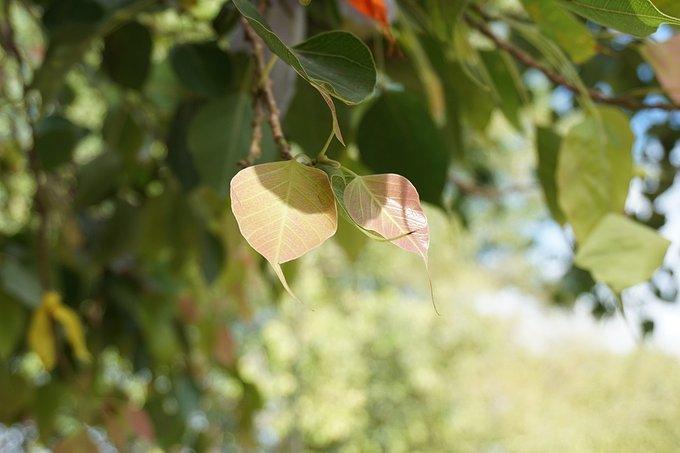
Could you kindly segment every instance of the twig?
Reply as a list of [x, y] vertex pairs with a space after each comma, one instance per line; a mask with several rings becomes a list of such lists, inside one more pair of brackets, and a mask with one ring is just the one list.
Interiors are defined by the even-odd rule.
[[261, 40], [255, 31], [250, 25], [245, 17], [241, 17], [241, 22], [244, 29], [246, 40], [250, 42], [252, 48], [255, 65], [255, 80], [260, 80], [259, 91], [259, 95], [263, 100], [269, 113], [268, 117], [268, 121], [271, 127], [273, 138], [278, 146], [282, 158], [287, 159], [292, 159], [290, 151], [291, 148], [284, 135], [280, 119], [280, 112], [273, 94], [271, 80], [267, 74], [266, 67], [267, 67], [264, 56], [264, 48]]
[[244, 167], [244, 168], [251, 165], [261, 157], [262, 151], [261, 147], [262, 135], [262, 123], [264, 119], [264, 112], [262, 104], [258, 89], [257, 92], [253, 93], [253, 116], [251, 124], [252, 128], [251, 141], [248, 156], [239, 163], [239, 166]]
[[[563, 76], [535, 60], [530, 54], [495, 35], [487, 25], [473, 18], [469, 14], [465, 14], [464, 18], [467, 23], [489, 39], [500, 49], [506, 52], [526, 66], [540, 71], [551, 81], [556, 84], [564, 86], [574, 93], [578, 94], [582, 92], [576, 85], [569, 81]], [[609, 96], [599, 90], [593, 89], [587, 89], [587, 93], [595, 102], [619, 106], [630, 110], [659, 109], [667, 111], [675, 111], [680, 110], [680, 106], [672, 103], [659, 102], [653, 103], [645, 103], [638, 100], [627, 97], [623, 97]], [[477, 6], [473, 4], [473, 8], [484, 20], [489, 21], [494, 19]]]
[[[43, 291], [52, 290], [52, 282], [50, 264], [49, 223], [49, 195], [44, 180], [44, 175], [35, 146], [35, 129], [33, 120], [28, 112], [26, 112], [27, 122], [30, 129], [32, 142], [27, 151], [28, 161], [30, 170], [36, 182], [36, 191], [34, 197], [34, 201], [39, 220], [36, 242], [36, 254], [39, 278]], [[2, 35], [1, 43], [7, 54], [13, 56], [18, 66], [18, 75], [22, 88], [22, 94], [25, 100], [28, 90], [28, 83], [25, 79], [23, 74], [25, 62], [16, 42], [15, 34], [10, 15], [10, 0], [4, 1], [3, 20], [0, 24]]]

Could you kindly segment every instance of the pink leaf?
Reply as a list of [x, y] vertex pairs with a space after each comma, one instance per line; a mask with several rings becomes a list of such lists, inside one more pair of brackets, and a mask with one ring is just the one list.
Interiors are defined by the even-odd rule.
[[420, 203], [418, 192], [408, 179], [396, 174], [379, 174], [381, 175], [359, 176], [352, 180], [347, 186], [344, 193], [344, 200], [348, 213], [359, 226], [372, 231], [389, 240], [401, 248], [410, 252], [419, 254], [426, 262], [429, 244], [429, 230], [427, 220]]
[[663, 88], [674, 102], [680, 103], [680, 34], [662, 43], [646, 44], [643, 48], [643, 54], [653, 67], [656, 73], [658, 79]]

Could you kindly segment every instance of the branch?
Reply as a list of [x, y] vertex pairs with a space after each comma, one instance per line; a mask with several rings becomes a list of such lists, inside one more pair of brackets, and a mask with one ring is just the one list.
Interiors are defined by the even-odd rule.
[[262, 98], [269, 112], [268, 121], [271, 127], [273, 137], [279, 148], [280, 153], [283, 159], [291, 159], [292, 157], [290, 152], [291, 148], [284, 135], [280, 119], [280, 112], [273, 94], [271, 80], [267, 72], [264, 54], [264, 48], [261, 40], [255, 31], [248, 22], [246, 18], [241, 17], [241, 22], [244, 29], [246, 40], [250, 42], [252, 48], [255, 65], [254, 72], [255, 80], [260, 80], [258, 90], [258, 96]]
[[246, 158], [239, 162], [239, 166], [244, 168], [254, 164], [261, 156], [262, 152], [261, 146], [262, 136], [262, 123], [264, 119], [264, 112], [259, 91], [261, 90], [257, 89], [253, 94], [253, 100], [252, 104], [253, 112], [253, 116], [251, 124], [252, 127], [251, 142], [248, 154]]
[[[473, 18], [469, 15], [465, 14], [464, 19], [471, 26], [489, 39], [500, 49], [506, 52], [523, 64], [528, 67], [536, 69], [543, 73], [549, 80], [558, 85], [562, 85], [578, 95], [582, 92], [576, 85], [569, 81], [563, 76], [537, 61], [528, 53], [509, 42], [502, 39], [495, 35], [487, 25]], [[593, 101], [606, 104], [614, 105], [634, 111], [648, 109], [659, 109], [667, 111], [675, 111], [680, 110], [680, 105], [662, 102], [656, 103], [647, 103], [628, 97], [618, 96], [609, 96], [598, 90], [588, 88], [587, 92]], [[488, 21], [493, 19], [476, 5], [473, 5], [475, 10], [484, 20]]]
[[[49, 225], [49, 195], [44, 181], [45, 177], [35, 146], [35, 129], [33, 121], [29, 113], [25, 111], [27, 121], [31, 134], [32, 142], [27, 152], [29, 168], [36, 182], [36, 191], [34, 197], [34, 202], [39, 218], [38, 230], [36, 240], [36, 254], [39, 278], [43, 291], [49, 291], [52, 287], [50, 263]], [[16, 42], [15, 34], [10, 15], [11, 2], [6, 0], [3, 9], [3, 19], [0, 24], [1, 38], [1, 44], [8, 56], [12, 56], [16, 61], [18, 69], [18, 75], [22, 89], [22, 95], [25, 100], [28, 89], [28, 83], [24, 78], [23, 74], [25, 62]]]

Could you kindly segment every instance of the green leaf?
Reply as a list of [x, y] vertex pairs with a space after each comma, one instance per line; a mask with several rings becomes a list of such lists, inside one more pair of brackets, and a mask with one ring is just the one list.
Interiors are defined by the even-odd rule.
[[649, 0], [611, 0], [607, 1], [597, 0], [562, 0], [560, 3], [574, 12], [599, 24], [639, 37], [644, 37], [655, 32], [659, 25], [666, 23], [674, 25], [680, 25], [680, 20], [662, 12]]
[[680, 17], [680, 3], [676, 0], [654, 0], [654, 4], [658, 7], [659, 10], [666, 14], [676, 17]]
[[622, 112], [614, 108], [599, 108], [600, 119], [588, 117], [571, 129], [562, 142], [559, 153], [557, 175], [558, 198], [559, 204], [567, 219], [573, 227], [576, 238], [580, 243], [585, 239], [603, 215], [609, 212], [622, 213], [624, 208], [632, 172], [632, 157], [631, 152], [633, 137], [627, 118]]
[[183, 86], [190, 91], [206, 97], [212, 97], [227, 94], [232, 78], [232, 65], [228, 54], [219, 47], [215, 41], [206, 41], [208, 42], [188, 43], [176, 45], [170, 52], [170, 60], [172, 67]]
[[[286, 113], [283, 125], [286, 135], [292, 141], [296, 143], [306, 152], [310, 155], [316, 155], [323, 146], [333, 125], [327, 106], [319, 96], [317, 91], [304, 81], [300, 80], [296, 83], [295, 95]], [[343, 105], [339, 105], [336, 112], [340, 124], [346, 124], [348, 120], [348, 108]], [[327, 154], [332, 157], [338, 154], [342, 148], [341, 142], [333, 141], [330, 146]], [[310, 127], [310, 119], [314, 119], [314, 127]]]
[[102, 138], [110, 148], [120, 154], [126, 162], [134, 162], [138, 153], [143, 146], [146, 135], [143, 127], [135, 112], [130, 107], [122, 104], [111, 106], [104, 121], [102, 129]]
[[152, 40], [150, 31], [147, 27], [135, 21], [130, 21], [117, 28], [105, 37], [102, 58], [102, 66], [104, 70], [113, 81], [124, 87], [135, 89], [140, 89], [144, 84], [148, 76], [151, 62]]
[[353, 34], [341, 31], [334, 31], [318, 34], [293, 47], [286, 46], [266, 23], [264, 19], [249, 0], [233, 0], [234, 4], [246, 18], [250, 24], [273, 52], [286, 63], [293, 67], [299, 75], [324, 92], [349, 104], [357, 104], [366, 99], [373, 91], [376, 80], [376, 71], [373, 58], [367, 46]]
[[123, 164], [119, 154], [112, 152], [104, 152], [83, 166], [79, 167], [77, 174], [77, 189], [75, 199], [76, 205], [80, 207], [93, 205], [98, 203], [115, 193], [123, 177]]
[[615, 291], [619, 292], [626, 288], [648, 280], [662, 263], [670, 242], [658, 234], [655, 230], [634, 221], [622, 215], [611, 213], [602, 218], [579, 248], [575, 258], [575, 263], [579, 266], [592, 272], [595, 278], [610, 285]]
[[22, 308], [20, 304], [4, 294], [0, 293], [0, 332], [3, 332], [0, 336], [0, 360], [7, 360], [14, 351], [23, 334], [26, 320], [26, 311]]
[[166, 158], [169, 167], [177, 177], [184, 189], [188, 191], [197, 186], [199, 182], [199, 178], [188, 143], [188, 138], [189, 128], [192, 120], [196, 114], [200, 109], [202, 102], [192, 101], [188, 101], [179, 105], [169, 125], [166, 138], [167, 153]]
[[2, 285], [3, 292], [19, 300], [27, 306], [32, 308], [36, 307], [40, 304], [41, 292], [41, 286], [35, 273], [13, 256], [7, 255], [0, 263], [0, 285]]
[[294, 297], [285, 280], [280, 264], [296, 259], [317, 247], [333, 236], [337, 228], [337, 208], [327, 175], [322, 170], [303, 165], [294, 160], [279, 162], [256, 165], [240, 171], [232, 180], [230, 184], [231, 207], [238, 224], [240, 232], [251, 246], [269, 261], [287, 291]]
[[250, 145], [251, 135], [251, 121], [252, 117], [251, 98], [248, 93], [229, 94], [229, 95], [211, 101], [202, 106], [191, 122], [188, 133], [188, 142], [195, 166], [202, 181], [213, 188], [221, 195], [226, 195], [230, 178], [238, 171], [238, 162], [246, 156]]
[[483, 62], [486, 67], [491, 80], [499, 97], [500, 109], [508, 120], [517, 130], [522, 131], [522, 126], [520, 116], [520, 109], [523, 104], [523, 88], [517, 68], [513, 60], [509, 58], [506, 54], [498, 51], [492, 51], [490, 52], [480, 52], [480, 56]]
[[597, 54], [597, 44], [586, 25], [579, 21], [570, 12], [555, 7], [553, 3], [542, 0], [522, 0], [524, 7], [534, 21], [545, 35], [554, 41], [567, 52], [576, 63], [582, 63]]
[[51, 3], [50, 7], [43, 16], [43, 22], [48, 30], [49, 44], [42, 64], [36, 71], [30, 88], [38, 90], [42, 96], [43, 105], [51, 102], [59, 91], [66, 75], [75, 64], [80, 61], [91, 47], [94, 41], [131, 17], [135, 13], [149, 7], [151, 3], [145, 0], [134, 0], [121, 5], [114, 5], [104, 9], [99, 2], [92, 0], [65, 0]]
[[403, 175], [412, 182], [423, 200], [435, 204], [441, 204], [441, 195], [446, 182], [449, 162], [451, 154], [442, 132], [433, 122], [425, 105], [416, 97], [406, 93], [387, 93], [377, 100], [367, 111], [361, 121], [357, 136], [357, 142], [361, 155], [361, 160], [376, 173], [395, 173]]
[[286, 45], [272, 30], [249, 0], [232, 0], [237, 8], [273, 53], [290, 66], [304, 79], [317, 89], [330, 109], [333, 117], [333, 129], [338, 139], [344, 143], [337, 118], [332, 96], [350, 105], [361, 103], [373, 93], [377, 76], [373, 57], [367, 46], [353, 34], [342, 31], [331, 31], [316, 35], [293, 47]]
[[44, 169], [50, 171], [71, 160], [75, 147], [85, 134], [85, 130], [75, 125], [67, 119], [58, 115], [53, 115], [41, 119], [36, 126], [35, 150], [39, 157]]
[[540, 127], [536, 131], [536, 146], [538, 158], [537, 175], [549, 210], [553, 218], [560, 224], [564, 223], [565, 219], [564, 214], [560, 208], [558, 202], [556, 176], [561, 137], [551, 129]]

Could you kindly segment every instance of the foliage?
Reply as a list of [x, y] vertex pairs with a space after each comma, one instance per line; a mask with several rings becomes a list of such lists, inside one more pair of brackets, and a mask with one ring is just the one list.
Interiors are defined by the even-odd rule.
[[[511, 156], [519, 147], [534, 151], [530, 185], [541, 188], [549, 214], [561, 227], [573, 251], [561, 280], [551, 290], [561, 303], [572, 303], [584, 292], [595, 300], [594, 314], [622, 307], [626, 288], [645, 283], [662, 296], [654, 276], [674, 272], [663, 262], [669, 243], [664, 237], [664, 213], [656, 203], [672, 186], [678, 167], [671, 154], [677, 140], [677, 36], [659, 44], [648, 38], [663, 23], [659, 36], [671, 34], [680, 13], [672, 1], [622, 0], [4, 0], [0, 14], [0, 423], [34, 422], [44, 445], [76, 450], [92, 426], [104, 427], [109, 440], [124, 450], [133, 442], [201, 449], [235, 443], [248, 449], [265, 441], [254, 425], [258, 411], [283, 397], [258, 377], [246, 375], [245, 334], [292, 328], [262, 318], [296, 316], [318, 319], [328, 330], [365, 323], [375, 327], [337, 340], [365, 363], [362, 347], [382, 348], [387, 358], [395, 351], [412, 360], [420, 350], [409, 344], [433, 343], [427, 359], [435, 363], [459, 360], [446, 352], [457, 344], [436, 341], [434, 335], [446, 335], [419, 307], [413, 311], [423, 335], [409, 334], [409, 310], [394, 315], [376, 308], [352, 316], [344, 298], [352, 296], [378, 307], [391, 291], [377, 290], [375, 300], [361, 291], [339, 298], [317, 318], [280, 303], [278, 277], [290, 294], [299, 280], [304, 288], [331, 283], [309, 282], [314, 269], [291, 261], [333, 239], [355, 261], [373, 240], [416, 254], [425, 265], [422, 274], [413, 271], [421, 287], [426, 274], [455, 271], [452, 260], [438, 260], [428, 256], [446, 246], [430, 237], [433, 219], [445, 213], [451, 231], [472, 230], [482, 216], [501, 217], [515, 189]], [[437, 402], [440, 389], [427, 394], [428, 372], [407, 389], [392, 388], [391, 380], [415, 371], [403, 369], [402, 356], [384, 361], [368, 381], [368, 397], [319, 371], [324, 363], [304, 368], [323, 332], [299, 344], [299, 354], [280, 364], [275, 353], [266, 368], [313, 383], [291, 401], [292, 413], [305, 412], [277, 435], [310, 447], [393, 448], [394, 450], [457, 443], [479, 449], [498, 442], [516, 450], [563, 448], [510, 437], [517, 425], [505, 417], [498, 428], [474, 429], [475, 405], [470, 414], [444, 423], [448, 406], [475, 384], [466, 378], [460, 380], [461, 392]], [[408, 437], [392, 418], [364, 440], [358, 432], [372, 430], [389, 411], [389, 402], [418, 401], [409, 391], [428, 395], [422, 411], [438, 437], [427, 439], [429, 426], [413, 415]], [[343, 424], [356, 407], [368, 408], [365, 398], [377, 398], [356, 427], [336, 426], [312, 414], [315, 404], [343, 399]], [[649, 201], [649, 213], [630, 206], [631, 184]], [[634, 136], [630, 121], [655, 117], [656, 126]], [[319, 280], [358, 278], [353, 273], [318, 272]], [[465, 329], [455, 342], [489, 345]], [[603, 440], [583, 448], [614, 448]], [[381, 264], [375, 264], [363, 274], [380, 274]], [[434, 372], [443, 381], [453, 368]], [[319, 267], [343, 260], [335, 254]], [[550, 98], [566, 98], [562, 105], [550, 104]], [[381, 330], [391, 340], [380, 347]], [[639, 143], [656, 143], [656, 153]]]

